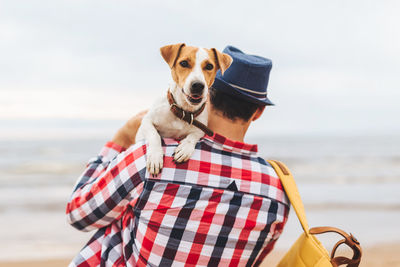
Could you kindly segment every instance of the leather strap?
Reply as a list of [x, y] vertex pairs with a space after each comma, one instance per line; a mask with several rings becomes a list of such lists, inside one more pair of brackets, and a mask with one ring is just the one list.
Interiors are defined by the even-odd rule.
[[347, 267], [358, 267], [360, 263], [360, 259], [358, 260], [352, 260], [345, 257], [340, 256], [332, 259], [331, 258], [331, 263], [333, 267], [337, 267], [344, 264], [347, 264]]
[[[272, 160], [268, 160], [268, 161], [274, 169], [279, 177], [282, 184], [291, 204], [294, 209], [304, 231], [307, 236], [316, 234], [320, 234], [330, 232], [338, 233], [345, 238], [337, 242], [332, 250], [331, 255], [331, 263], [333, 267], [337, 267], [344, 264], [347, 264], [347, 267], [358, 267], [361, 260], [362, 252], [360, 244], [356, 238], [352, 234], [348, 234], [342, 230], [334, 227], [316, 227], [309, 229], [308, 223], [306, 218], [304, 206], [303, 204], [294, 179], [287, 167], [282, 163], [278, 161]], [[352, 259], [347, 258], [341, 256], [335, 257], [336, 249], [343, 244], [348, 245], [353, 251], [353, 255]]]
[[203, 112], [205, 108], [205, 103], [197, 110], [194, 112], [189, 112], [184, 110], [176, 104], [176, 102], [171, 92], [168, 89], [167, 98], [170, 105], [170, 110], [175, 116], [184, 121], [198, 128], [203, 131], [203, 132], [209, 136], [213, 136], [214, 132], [205, 125], [199, 121], [195, 119], [195, 118]]
[[[309, 229], [311, 234], [320, 234], [324, 233], [331, 232], [339, 234], [345, 238], [336, 243], [333, 248], [331, 254], [331, 262], [334, 267], [339, 266], [346, 263], [348, 267], [357, 267], [361, 261], [362, 251], [360, 244], [356, 238], [352, 234], [348, 234], [342, 230], [334, 227], [317, 227]], [[348, 245], [353, 251], [353, 255], [352, 259], [347, 259], [349, 258], [338, 256], [340, 257], [335, 257], [336, 249], [343, 244]]]

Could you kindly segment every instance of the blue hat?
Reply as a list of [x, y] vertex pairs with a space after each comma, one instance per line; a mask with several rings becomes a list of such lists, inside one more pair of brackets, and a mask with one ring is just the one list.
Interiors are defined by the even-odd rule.
[[267, 89], [270, 71], [272, 67], [272, 61], [266, 58], [254, 55], [245, 54], [240, 50], [232, 46], [228, 46], [222, 51], [232, 57], [233, 61], [230, 67], [225, 71], [223, 75], [218, 70], [213, 86], [215, 89], [257, 104], [266, 105], [274, 105], [267, 97]]

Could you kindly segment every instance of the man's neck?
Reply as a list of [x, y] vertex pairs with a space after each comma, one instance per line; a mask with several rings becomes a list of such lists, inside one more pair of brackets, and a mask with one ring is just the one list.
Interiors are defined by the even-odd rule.
[[233, 121], [223, 116], [221, 113], [211, 109], [209, 110], [208, 123], [208, 127], [213, 131], [229, 139], [236, 141], [244, 142], [244, 137], [251, 122], [246, 122], [238, 120], [237, 121]]

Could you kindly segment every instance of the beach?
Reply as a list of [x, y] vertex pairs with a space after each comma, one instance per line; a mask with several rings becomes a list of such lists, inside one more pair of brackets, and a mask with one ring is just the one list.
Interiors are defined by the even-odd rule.
[[[0, 267], [48, 267], [67, 266], [94, 235], [96, 231], [80, 232], [67, 222], [66, 205], [78, 212], [76, 206], [104, 203], [90, 215], [79, 213], [87, 222], [101, 218], [111, 222], [115, 213], [107, 211], [119, 196], [110, 196], [110, 189], [120, 185], [118, 179], [108, 184], [100, 183], [102, 194], [86, 194], [92, 201], [83, 205], [69, 199], [88, 163], [97, 157], [105, 144], [137, 113], [151, 109], [156, 110], [157, 129], [164, 114], [156, 107], [171, 91], [186, 117], [199, 99], [193, 87], [198, 82], [203, 84], [201, 101], [206, 100], [207, 106], [200, 118], [217, 115], [206, 124], [216, 132], [241, 141], [243, 132], [246, 144], [257, 144], [259, 160], [277, 160], [283, 162], [293, 174], [301, 196], [310, 228], [327, 226], [340, 228], [356, 237], [363, 250], [361, 267], [400, 267], [400, 72], [399, 1], [227, 1], [104, 1], [61, 1], [0, 0]], [[226, 176], [248, 180], [247, 170], [240, 173], [240, 166], [259, 172], [257, 161], [248, 161], [248, 152], [228, 158], [238, 169], [218, 167], [226, 162], [215, 159], [213, 146], [200, 155], [214, 163], [201, 169], [215, 177]], [[287, 222], [272, 252], [261, 266], [275, 266], [303, 231], [292, 207]], [[276, 205], [271, 205], [268, 214], [257, 211], [258, 201], [246, 216], [240, 216], [249, 209], [241, 205], [236, 219], [229, 214], [237, 205], [235, 196], [223, 221], [244, 224], [243, 236], [248, 236], [250, 248], [260, 238], [246, 232], [246, 227], [260, 227], [257, 222], [274, 217]], [[282, 195], [273, 179], [266, 178], [274, 185], [258, 187], [258, 181], [228, 183], [239, 191], [246, 187], [255, 192]], [[329, 233], [317, 236], [329, 252], [341, 236]], [[195, 170], [199, 164], [193, 161], [173, 174], [198, 176]], [[122, 175], [135, 173], [134, 163], [123, 169], [126, 160], [111, 170], [113, 177], [118, 169]], [[218, 232], [220, 217], [205, 212], [203, 217], [216, 223], [209, 228]], [[133, 196], [129, 182], [128, 187], [119, 187], [117, 194], [125, 196]], [[204, 239], [219, 253], [220, 238]], [[276, 237], [276, 223], [268, 221], [269, 237]], [[169, 243], [176, 247], [178, 239], [173, 230]], [[173, 205], [182, 199], [165, 194]], [[213, 102], [213, 89], [224, 93]], [[243, 126], [236, 129], [221, 117]], [[233, 253], [232, 245], [227, 243], [225, 253]], [[145, 240], [155, 239], [139, 229]], [[220, 146], [231, 150], [231, 141]], [[338, 255], [348, 255], [346, 250], [339, 249]], [[264, 176], [256, 173], [254, 179], [263, 180]], [[238, 145], [234, 153], [248, 146]], [[231, 228], [222, 225], [221, 234]], [[180, 247], [187, 248], [187, 243], [179, 241]], [[161, 220], [173, 220], [168, 215]], [[185, 232], [189, 236], [203, 236]], [[181, 214], [189, 215], [184, 208]], [[238, 241], [240, 247], [246, 242]]]
[[[400, 230], [398, 226], [400, 219], [400, 139], [376, 138], [360, 138], [350, 140], [346, 138], [284, 137], [269, 137], [266, 143], [263, 138], [255, 137], [248, 142], [258, 143], [263, 157], [281, 160], [287, 164], [295, 176], [305, 206], [310, 227], [321, 226], [334, 226], [354, 234], [360, 242], [364, 251], [361, 266], [400, 266]], [[0, 141], [0, 238], [0, 266], [66, 266], [90, 238], [93, 232], [86, 233], [78, 231], [67, 224], [65, 217], [65, 206], [72, 191], [73, 186], [89, 159], [97, 154], [107, 139], [103, 138], [83, 139], [60, 138], [56, 139], [14, 140]], [[275, 266], [279, 260], [301, 233], [301, 226], [292, 210], [288, 222], [272, 254], [268, 256], [263, 266]], [[339, 240], [339, 236], [329, 234], [318, 236], [328, 250]]]

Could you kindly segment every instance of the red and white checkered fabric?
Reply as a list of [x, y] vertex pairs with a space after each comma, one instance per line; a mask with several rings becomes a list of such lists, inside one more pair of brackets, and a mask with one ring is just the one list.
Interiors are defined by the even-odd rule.
[[163, 139], [163, 146], [165, 154], [163, 172], [156, 177], [151, 177], [146, 170], [146, 144], [138, 143], [126, 150], [111, 142], [107, 143], [98, 157], [90, 161], [84, 173], [78, 182], [67, 206], [67, 219], [75, 228], [85, 231], [97, 229], [93, 237], [74, 259], [70, 266], [258, 266], [273, 247], [281, 232], [287, 219], [289, 208], [289, 202], [275, 171], [265, 160], [257, 156], [257, 146], [233, 141], [216, 134], [214, 137], [204, 137], [197, 144], [194, 154], [188, 162], [176, 165], [173, 161], [173, 154], [178, 142], [171, 139]]

